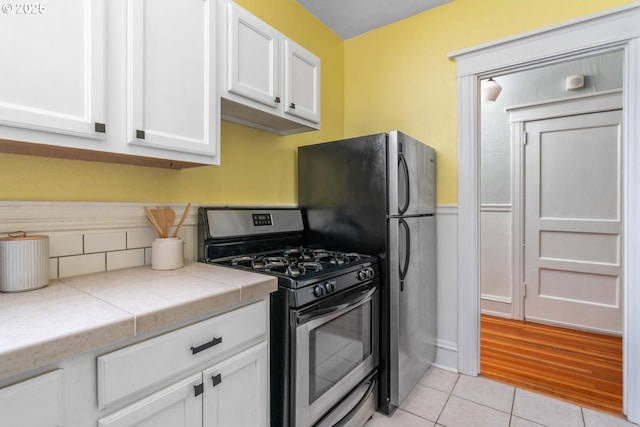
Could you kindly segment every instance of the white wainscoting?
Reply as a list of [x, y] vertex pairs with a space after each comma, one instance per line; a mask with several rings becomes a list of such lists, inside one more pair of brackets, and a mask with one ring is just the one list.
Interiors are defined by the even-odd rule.
[[513, 267], [512, 232], [512, 205], [502, 204], [498, 205], [484, 204], [480, 208], [481, 233], [480, 248], [481, 246], [480, 257], [481, 313], [504, 317], [512, 317], [514, 313], [512, 307], [513, 287], [512, 283]]
[[441, 368], [458, 372], [458, 366], [458, 277], [457, 273], [458, 265], [458, 211], [457, 206], [438, 206], [436, 210], [437, 232], [437, 281], [438, 285], [437, 292], [438, 303], [437, 350], [435, 365]]

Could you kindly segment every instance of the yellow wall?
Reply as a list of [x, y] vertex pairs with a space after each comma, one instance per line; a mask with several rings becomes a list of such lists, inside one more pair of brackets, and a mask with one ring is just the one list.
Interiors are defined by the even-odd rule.
[[450, 3], [399, 22], [345, 41], [345, 133], [347, 137], [395, 129], [399, 129], [433, 146], [438, 151], [438, 204], [457, 204], [457, 95], [455, 62], [446, 58], [449, 52], [473, 46], [627, 3], [632, 0], [455, 0]]
[[154, 201], [235, 204], [276, 204], [296, 202], [296, 147], [304, 144], [394, 129], [400, 129], [431, 144], [438, 150], [439, 170], [439, 204], [457, 204], [457, 144], [455, 64], [447, 59], [447, 53], [456, 50], [626, 3], [632, 0], [458, 0], [395, 24], [343, 42], [294, 0], [236, 0], [239, 4], [319, 56], [322, 61], [322, 127], [320, 131], [284, 137], [225, 122], [222, 126], [221, 166], [196, 168], [177, 171], [133, 166], [0, 154], [0, 200]]

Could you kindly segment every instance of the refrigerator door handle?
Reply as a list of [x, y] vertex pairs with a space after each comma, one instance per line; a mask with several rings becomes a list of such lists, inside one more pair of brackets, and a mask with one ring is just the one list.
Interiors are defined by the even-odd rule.
[[399, 272], [400, 280], [400, 291], [403, 292], [404, 290], [404, 280], [408, 271], [410, 261], [411, 251], [411, 242], [409, 225], [407, 223], [404, 219], [400, 218], [399, 221], [399, 225], [405, 229], [405, 257], [403, 265]]
[[405, 198], [403, 206], [398, 206], [399, 215], [403, 214], [408, 210], [410, 203], [410, 181], [408, 165], [404, 155], [402, 151], [402, 147], [400, 145], [398, 156], [398, 161], [399, 167], [403, 169], [404, 175], [404, 188]]

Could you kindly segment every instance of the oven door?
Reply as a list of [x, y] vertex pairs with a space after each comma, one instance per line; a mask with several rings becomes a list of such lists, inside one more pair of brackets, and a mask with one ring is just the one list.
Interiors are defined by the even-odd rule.
[[377, 281], [371, 281], [299, 310], [293, 310], [291, 317], [295, 340], [292, 361], [295, 365], [295, 370], [291, 398], [294, 404], [292, 414], [295, 426], [312, 426], [368, 378], [378, 363], [378, 296]]

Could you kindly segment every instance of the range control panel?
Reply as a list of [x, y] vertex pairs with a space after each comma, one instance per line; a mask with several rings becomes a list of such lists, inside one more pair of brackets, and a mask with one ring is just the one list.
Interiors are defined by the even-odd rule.
[[273, 225], [271, 214], [267, 213], [254, 213], [253, 215], [252, 213], [253, 222], [254, 226], [269, 226]]

